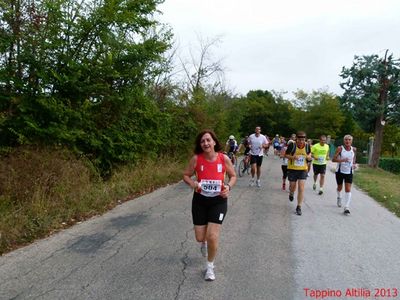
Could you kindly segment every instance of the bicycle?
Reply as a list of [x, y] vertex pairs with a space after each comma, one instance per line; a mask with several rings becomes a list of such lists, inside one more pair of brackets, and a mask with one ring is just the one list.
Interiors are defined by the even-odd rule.
[[239, 177], [241, 177], [247, 172], [248, 176], [250, 173], [251, 166], [250, 163], [250, 157], [247, 155], [245, 155], [242, 159], [239, 164], [238, 171]]
[[231, 160], [232, 163], [234, 167], [237, 167], [237, 158], [234, 152], [230, 152], [229, 151], [228, 156]]

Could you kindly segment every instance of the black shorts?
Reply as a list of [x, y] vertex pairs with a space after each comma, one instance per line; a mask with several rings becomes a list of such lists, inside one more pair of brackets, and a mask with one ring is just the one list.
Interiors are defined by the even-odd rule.
[[292, 182], [296, 182], [298, 180], [306, 180], [307, 178], [307, 170], [296, 170], [288, 169], [288, 180]]
[[344, 180], [345, 183], [350, 183], [351, 185], [353, 178], [353, 174], [345, 174], [338, 172], [336, 172], [335, 175], [336, 175], [336, 179], [337, 185], [342, 185]]
[[283, 175], [283, 177], [281, 178], [286, 179], [287, 177], [287, 165], [282, 165], [281, 167]]
[[324, 165], [313, 164], [313, 172], [315, 175], [320, 174], [325, 174], [326, 172], [326, 164]]
[[245, 148], [244, 155], [248, 155], [251, 149], [249, 148]]
[[192, 217], [194, 225], [206, 225], [209, 223], [213, 223], [222, 224], [227, 212], [227, 199], [220, 196], [212, 197], [207, 197], [200, 194], [201, 193], [194, 192], [192, 203]]
[[257, 166], [261, 166], [262, 165], [263, 157], [264, 156], [255, 155], [251, 155], [251, 158], [250, 163], [253, 164], [257, 164]]

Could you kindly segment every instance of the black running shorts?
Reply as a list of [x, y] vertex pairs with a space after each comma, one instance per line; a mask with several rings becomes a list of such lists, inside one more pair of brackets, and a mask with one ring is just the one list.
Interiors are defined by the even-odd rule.
[[292, 182], [296, 182], [298, 180], [306, 180], [307, 178], [307, 170], [296, 170], [288, 169], [288, 180]]
[[345, 183], [350, 183], [351, 185], [353, 178], [353, 174], [345, 174], [338, 172], [336, 172], [335, 175], [336, 175], [336, 179], [337, 185], [342, 185], [344, 180]]
[[194, 192], [192, 203], [192, 216], [194, 225], [206, 225], [209, 223], [213, 223], [222, 224], [227, 212], [227, 199], [220, 196], [212, 197], [207, 197], [200, 194], [201, 193]]
[[251, 155], [250, 163], [253, 164], [257, 164], [257, 166], [261, 166], [262, 165], [263, 157], [264, 156], [255, 155]]
[[314, 175], [321, 174], [325, 174], [326, 172], [326, 163], [325, 165], [321, 165], [313, 164], [313, 171]]

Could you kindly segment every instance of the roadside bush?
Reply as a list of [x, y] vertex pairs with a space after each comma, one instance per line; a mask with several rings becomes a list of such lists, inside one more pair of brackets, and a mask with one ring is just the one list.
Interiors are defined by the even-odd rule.
[[400, 158], [383, 158], [381, 157], [379, 161], [379, 167], [385, 170], [395, 174], [400, 174]]

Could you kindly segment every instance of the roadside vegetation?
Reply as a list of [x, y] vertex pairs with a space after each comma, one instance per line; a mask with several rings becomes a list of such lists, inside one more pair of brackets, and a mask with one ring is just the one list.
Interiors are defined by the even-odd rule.
[[182, 177], [183, 164], [171, 157], [163, 157], [152, 160], [145, 160], [137, 165], [127, 165], [116, 169], [112, 176], [106, 180], [102, 179], [89, 160], [77, 159], [65, 150], [24, 148], [17, 151], [0, 161], [0, 255], [27, 244], [96, 215], [101, 214], [121, 203], [171, 183], [179, 181]]
[[377, 201], [394, 213], [400, 218], [400, 175], [396, 175], [390, 172], [381, 169], [371, 168], [367, 166], [361, 166], [357, 172], [357, 176], [354, 176], [354, 181], [357, 186]]

